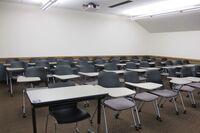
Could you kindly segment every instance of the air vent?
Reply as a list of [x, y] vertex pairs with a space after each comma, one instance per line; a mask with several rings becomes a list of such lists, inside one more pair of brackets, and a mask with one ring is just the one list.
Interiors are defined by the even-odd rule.
[[109, 6], [109, 8], [113, 8], [127, 4], [133, 2], [131, 0], [127, 0], [127, 1], [122, 2]]

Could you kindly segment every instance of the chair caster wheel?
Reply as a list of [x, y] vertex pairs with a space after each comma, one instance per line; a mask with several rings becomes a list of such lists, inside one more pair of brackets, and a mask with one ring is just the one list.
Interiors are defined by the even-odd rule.
[[157, 120], [161, 122], [162, 122], [162, 121], [161, 117], [157, 116], [156, 119]]
[[163, 108], [165, 106], [162, 104], [161, 103], [160, 108]]
[[189, 98], [189, 95], [186, 95], [187, 98]]
[[179, 112], [177, 110], [176, 115], [179, 115]]
[[27, 116], [24, 112], [23, 114], [23, 118], [26, 118]]
[[192, 104], [192, 108], [196, 108], [196, 104]]
[[188, 111], [184, 110], [183, 114], [186, 114], [187, 112]]
[[115, 118], [118, 119], [119, 119], [119, 114], [117, 114], [119, 113], [115, 114]]

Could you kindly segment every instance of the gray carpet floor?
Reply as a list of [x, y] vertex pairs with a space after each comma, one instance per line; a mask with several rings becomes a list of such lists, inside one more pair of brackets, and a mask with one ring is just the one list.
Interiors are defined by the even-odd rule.
[[[155, 119], [155, 115], [152, 103], [146, 103], [142, 109], [142, 112], [139, 113], [142, 125], [142, 130], [136, 131], [131, 125], [133, 123], [130, 110], [124, 111], [120, 114], [119, 119], [115, 119], [113, 110], [106, 109], [107, 116], [108, 120], [108, 125], [110, 133], [200, 133], [200, 107], [199, 103], [200, 101], [200, 97], [197, 93], [198, 89], [194, 93], [197, 104], [197, 108], [192, 108], [190, 102], [189, 98], [186, 98], [186, 94], [183, 94], [185, 105], [186, 105], [187, 113], [183, 115], [183, 110], [179, 99], [177, 99], [177, 102], [180, 112], [178, 116], [175, 114], [175, 110], [174, 106], [171, 102], [167, 101], [164, 106], [165, 107], [160, 109], [162, 120], [162, 122], [160, 122]], [[30, 104], [27, 98], [26, 99], [27, 118], [22, 118], [22, 87], [24, 86], [15, 83], [13, 87], [14, 89], [14, 97], [10, 97], [8, 90], [8, 86], [1, 83], [0, 86], [0, 133], [32, 133], [32, 126], [31, 109]], [[40, 108], [36, 110], [37, 116], [37, 123], [38, 133], [44, 133], [46, 116], [47, 116], [48, 110], [47, 108]], [[79, 129], [83, 132], [81, 133], [86, 133], [88, 128], [92, 128], [96, 133], [97, 131], [96, 117], [95, 116], [93, 126], [91, 127], [88, 119], [78, 123]], [[58, 133], [73, 133], [74, 131], [75, 124], [64, 124], [58, 126]], [[87, 109], [83, 107], [83, 103], [79, 103], [79, 106], [83, 108], [91, 113], [93, 112], [96, 106], [96, 101], [90, 101], [90, 105]], [[48, 133], [54, 133], [54, 119], [50, 117], [48, 129]], [[100, 126], [100, 132], [103, 133], [105, 132], [103, 115], [102, 118], [102, 123]]]

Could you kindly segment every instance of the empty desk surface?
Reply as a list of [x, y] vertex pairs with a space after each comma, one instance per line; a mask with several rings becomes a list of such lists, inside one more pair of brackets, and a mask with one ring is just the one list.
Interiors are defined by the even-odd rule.
[[79, 72], [79, 74], [84, 76], [91, 77], [97, 77], [99, 74], [99, 72]]
[[164, 85], [160, 84], [151, 82], [139, 83], [137, 83], [125, 82], [125, 84], [139, 88], [141, 88], [147, 90], [152, 90], [157, 89], [162, 87]]
[[134, 90], [131, 90], [125, 87], [116, 87], [114, 88], [106, 88], [109, 95], [109, 96], [114, 97], [122, 97], [132, 95], [136, 93]]
[[171, 83], [179, 85], [185, 85], [190, 83], [193, 82], [183, 78], [173, 78], [170, 80], [170, 84]]
[[17, 78], [17, 82], [23, 83], [30, 82], [36, 82], [41, 80], [40, 77], [28, 77], [22, 76], [18, 76]]
[[54, 75], [52, 76], [61, 80], [73, 79], [81, 77], [78, 75], [70, 74], [72, 75]]
[[126, 70], [131, 71], [138, 72], [139, 73], [143, 73], [147, 71], [146, 69], [131, 69], [129, 68]]
[[122, 74], [126, 72], [125, 70], [104, 70], [102, 71], [109, 72], [114, 72], [118, 74]]

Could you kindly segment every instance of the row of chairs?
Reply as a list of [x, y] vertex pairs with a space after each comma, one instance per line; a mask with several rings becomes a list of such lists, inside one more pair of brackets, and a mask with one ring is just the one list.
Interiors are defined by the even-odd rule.
[[[106, 107], [110, 109], [115, 111], [120, 112], [124, 110], [130, 109], [132, 113], [134, 125], [137, 130], [141, 128], [140, 118], [139, 117], [138, 112], [138, 108], [141, 109], [142, 105], [136, 106], [136, 104], [135, 99], [136, 101], [147, 102], [153, 102], [153, 104], [156, 114], [156, 119], [160, 121], [162, 121], [159, 109], [160, 105], [162, 104], [161, 101], [163, 98], [167, 99], [171, 99], [175, 107], [176, 113], [178, 116], [179, 112], [176, 101], [176, 100], [179, 96], [184, 110], [184, 113], [186, 113], [186, 109], [185, 108], [180, 90], [176, 88], [167, 89], [163, 87], [159, 89], [154, 91], [148, 92], [138, 92], [134, 95], [126, 97], [118, 98], [107, 98], [103, 101], [102, 102], [103, 111], [105, 124], [105, 132], [108, 133], [108, 129], [106, 115], [106, 111], [105, 109]], [[112, 72], [101, 72], [98, 77], [98, 85], [108, 88], [112, 88], [121, 87], [122, 85], [120, 82], [119, 77], [116, 73]], [[159, 71], [157, 70], [152, 70], [147, 72], [147, 77], [146, 81], [148, 82], [152, 82], [162, 84], [161, 75]], [[58, 117], [63, 115], [66, 116], [69, 109], [73, 108], [74, 110], [74, 106], [68, 105], [64, 106], [64, 109], [62, 108], [61, 110], [67, 110], [67, 112], [63, 114], [62, 113], [64, 112], [59, 112], [60, 109], [59, 106], [63, 107], [63, 105], [56, 105], [56, 111], [54, 109], [54, 113], [57, 112], [59, 114], [54, 114], [52, 113], [52, 109], [50, 109], [51, 115], [56, 119], [59, 124], [63, 124]], [[138, 83], [140, 82], [139, 77], [137, 72], [126, 72], [124, 76], [125, 82]], [[85, 113], [84, 118], [85, 119], [90, 117], [91, 116], [87, 114], [89, 113]], [[72, 117], [62, 117], [63, 119], [66, 118], [67, 120], [63, 123], [68, 123], [68, 119]], [[125, 85], [129, 88], [131, 89], [135, 89], [137, 88], [133, 88], [133, 86]], [[119, 112], [116, 116], [117, 119], [119, 116]], [[83, 120], [81, 119], [76, 119], [76, 121]], [[135, 120], [135, 115], [136, 113], [137, 120], [136, 118]], [[70, 123], [72, 122], [76, 122], [74, 121], [70, 121]], [[161, 99], [158, 101], [159, 97]], [[76, 105], [77, 104], [75, 102], [74, 105]], [[77, 105], [75, 108], [76, 109], [77, 109]], [[134, 113], [134, 109], [135, 110], [135, 114]]]

